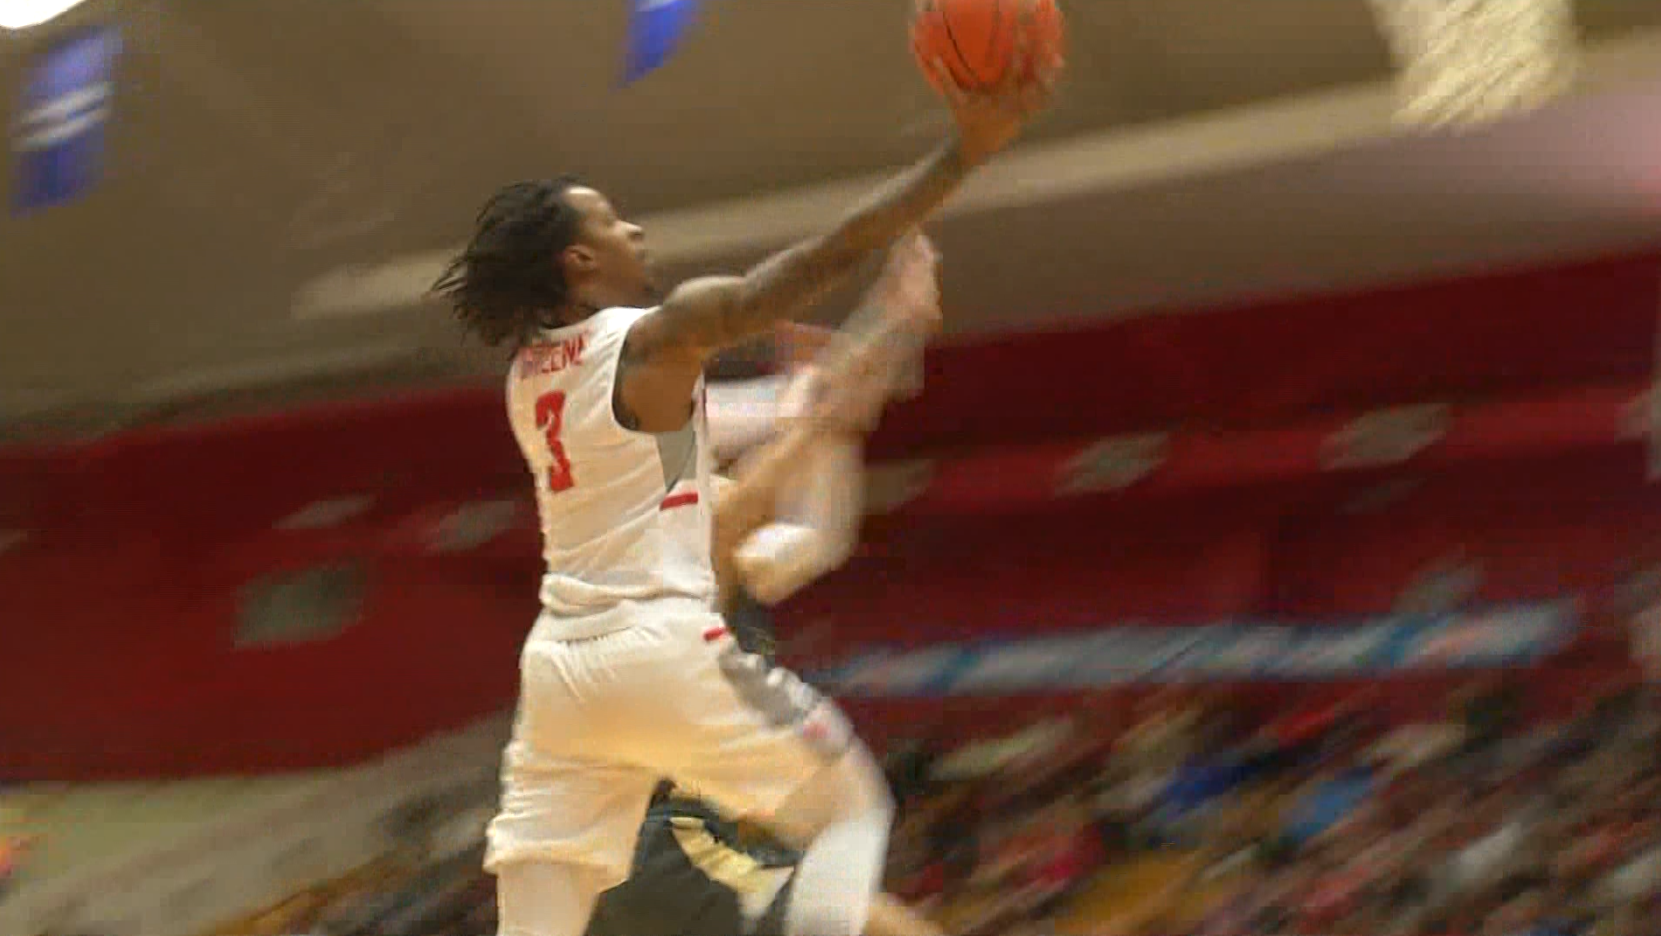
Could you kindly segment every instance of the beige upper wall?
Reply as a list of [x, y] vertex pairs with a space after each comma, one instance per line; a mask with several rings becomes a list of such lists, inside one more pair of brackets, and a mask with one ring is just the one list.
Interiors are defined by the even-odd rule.
[[[943, 125], [904, 48], [905, 0], [710, 3], [707, 20], [670, 67], [629, 90], [615, 89], [623, 4], [596, 0], [493, 0], [489, 5], [398, 0], [253, 0], [236, 4], [95, 0], [71, 19], [117, 14], [127, 36], [109, 182], [89, 200], [23, 221], [0, 221], [0, 427], [39, 414], [96, 424], [127, 419], [127, 407], [217, 385], [340, 382], [361, 370], [427, 381], [491, 366], [492, 357], [461, 351], [444, 317], [433, 311], [335, 321], [295, 321], [290, 309], [295, 289], [326, 271], [454, 244], [483, 194], [507, 179], [574, 168], [591, 176], [635, 212], [648, 213], [874, 170], [917, 153]], [[1097, 0], [1071, 3], [1072, 71], [1064, 100], [1034, 133], [1040, 142], [1117, 128], [1126, 131], [1387, 76], [1388, 62], [1363, 0]], [[1206, 184], [1057, 207], [1051, 216], [954, 221], [944, 235], [954, 252], [957, 295], [996, 298], [964, 309], [963, 322], [1016, 321], [1055, 310], [1185, 297], [1158, 285], [1172, 269], [1226, 291], [1239, 285], [1227, 271], [1266, 263], [1216, 216], [1257, 210], [1286, 182], [1246, 172], [1248, 196]], [[1661, 5], [1592, 0], [1581, 5], [1594, 40], [1661, 23]], [[0, 87], [15, 88], [25, 53], [48, 35], [0, 36]], [[1333, 228], [1325, 203], [1302, 198], [1310, 230]], [[990, 291], [960, 275], [974, 266], [1004, 273]], [[1341, 167], [1301, 178], [1347, 185], [1357, 179]], [[1173, 247], [1150, 248], [1153, 230], [1176, 232]], [[9, 123], [15, 96], [4, 95], [0, 115]], [[1269, 209], [1283, 226], [1294, 217], [1285, 207]]]

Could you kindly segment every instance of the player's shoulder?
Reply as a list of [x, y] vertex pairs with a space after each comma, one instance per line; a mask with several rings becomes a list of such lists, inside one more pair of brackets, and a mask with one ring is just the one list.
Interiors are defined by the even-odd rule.
[[592, 346], [615, 346], [619, 348], [628, 340], [636, 325], [656, 312], [657, 306], [610, 306], [600, 310], [582, 322], [572, 326], [573, 333], [583, 335], [586, 342]]
[[655, 312], [660, 306], [612, 306], [604, 308], [590, 318], [590, 322], [602, 320], [608, 325], [621, 325], [627, 327], [642, 318]]
[[527, 346], [531, 348], [568, 343], [579, 340], [591, 340], [598, 334], [627, 331], [635, 322], [656, 310], [657, 306], [609, 306], [600, 309], [579, 321], [540, 331]]

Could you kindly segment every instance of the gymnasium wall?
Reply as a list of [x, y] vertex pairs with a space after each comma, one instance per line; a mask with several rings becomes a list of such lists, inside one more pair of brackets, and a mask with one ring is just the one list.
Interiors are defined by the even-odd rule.
[[[929, 392], [894, 412], [872, 449], [879, 460], [920, 462], [919, 488], [891, 514], [873, 521], [863, 555], [784, 614], [790, 652], [810, 661], [834, 659], [872, 642], [917, 644], [1138, 622], [1185, 626], [1244, 616], [1313, 623], [1407, 607], [1581, 598], [1585, 607], [1574, 666], [1616, 667], [1606, 610], [1627, 577], [1661, 554], [1661, 503], [1645, 476], [1646, 448], [1630, 417], [1648, 382], [1658, 303], [1656, 263], [1639, 259], [1219, 312], [1181, 314], [940, 349], [929, 360]], [[493, 387], [345, 403], [211, 425], [145, 429], [84, 444], [0, 450], [0, 776], [52, 778], [292, 769], [353, 761], [512, 704], [517, 643], [535, 612], [536, 540], [522, 472]], [[922, 702], [853, 703], [872, 719]]]

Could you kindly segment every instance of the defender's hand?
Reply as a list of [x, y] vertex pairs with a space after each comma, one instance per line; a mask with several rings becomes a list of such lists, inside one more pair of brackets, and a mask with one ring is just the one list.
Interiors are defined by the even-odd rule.
[[903, 237], [891, 248], [887, 263], [875, 288], [876, 293], [888, 317], [905, 321], [921, 334], [931, 335], [939, 331], [942, 323], [939, 275], [940, 254], [927, 236], [915, 231]]

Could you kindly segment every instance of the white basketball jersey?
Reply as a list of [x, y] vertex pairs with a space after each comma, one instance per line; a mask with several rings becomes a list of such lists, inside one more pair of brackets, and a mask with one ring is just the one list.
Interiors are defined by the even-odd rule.
[[561, 618], [599, 614], [626, 601], [677, 596], [711, 600], [715, 589], [710, 554], [711, 488], [703, 386], [700, 381], [688, 425], [673, 434], [651, 434], [627, 429], [617, 422], [612, 402], [619, 360], [629, 328], [650, 310], [618, 307], [601, 311], [582, 323], [546, 332], [540, 341], [518, 352], [507, 379], [507, 401], [512, 430], [534, 477], [547, 570], [540, 593], [544, 609]]

